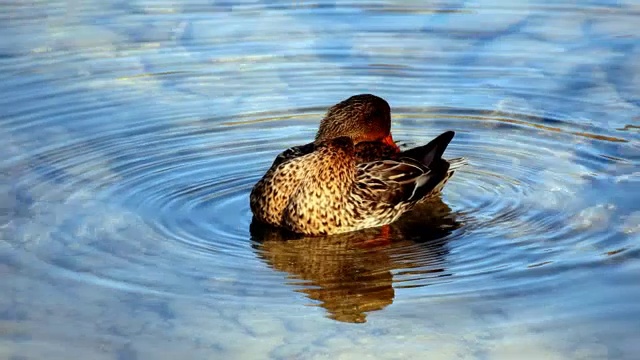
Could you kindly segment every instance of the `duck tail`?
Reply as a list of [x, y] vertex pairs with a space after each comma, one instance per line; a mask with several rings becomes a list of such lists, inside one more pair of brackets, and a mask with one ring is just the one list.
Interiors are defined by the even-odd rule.
[[425, 175], [412, 197], [416, 199], [428, 198], [441, 192], [441, 190], [457, 169], [466, 164], [466, 159], [462, 158], [457, 158], [449, 160], [442, 159], [443, 154], [449, 144], [455, 135], [455, 131], [446, 131], [427, 144], [422, 146], [407, 150], [400, 155], [418, 161], [427, 167], [432, 171]]
[[454, 137], [455, 133], [454, 131], [447, 131], [438, 136], [429, 143], [425, 145], [407, 150], [401, 153], [401, 157], [408, 157], [418, 161], [430, 168], [432, 164], [437, 164], [441, 158], [448, 145]]

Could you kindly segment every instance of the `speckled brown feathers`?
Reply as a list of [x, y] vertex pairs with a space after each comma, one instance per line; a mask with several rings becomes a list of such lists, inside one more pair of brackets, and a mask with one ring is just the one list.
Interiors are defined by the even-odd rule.
[[297, 189], [292, 195], [289, 202], [284, 210], [282, 222], [287, 228], [295, 232], [309, 234], [321, 234], [350, 231], [353, 225], [349, 219], [353, 218], [353, 204], [345, 201], [352, 191], [356, 178], [356, 165], [353, 142], [348, 137], [339, 137], [319, 144], [312, 154], [302, 156], [304, 162], [307, 166], [305, 174]]
[[373, 95], [364, 94], [352, 97], [332, 107], [322, 121], [315, 142], [286, 150], [277, 157], [268, 171], [252, 190], [250, 198], [250, 205], [256, 219], [267, 224], [283, 227], [294, 232], [312, 235], [335, 234], [389, 224], [418, 203], [439, 193], [454, 171], [449, 162], [440, 157], [453, 137], [454, 132], [445, 132], [425, 146], [401, 152], [392, 140], [390, 132], [390, 110], [386, 101]]

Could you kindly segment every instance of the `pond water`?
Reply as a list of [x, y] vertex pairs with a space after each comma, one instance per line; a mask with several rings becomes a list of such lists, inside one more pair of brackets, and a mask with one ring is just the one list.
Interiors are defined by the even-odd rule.
[[[635, 359], [640, 348], [640, 68], [639, 1], [563, 1], [548, 5], [541, 1], [295, 1], [137, 0], [4, 1], [0, 19], [0, 138], [3, 143], [0, 174], [0, 359], [398, 359], [417, 358], [450, 359]], [[449, 181], [441, 198], [419, 209], [392, 228], [392, 241], [382, 241], [375, 229], [342, 236], [291, 240], [251, 224], [248, 193], [281, 150], [310, 141], [328, 106], [357, 93], [375, 93], [392, 104], [394, 138], [405, 147], [423, 144], [444, 130], [457, 131], [446, 157], [466, 156], [468, 164]]]

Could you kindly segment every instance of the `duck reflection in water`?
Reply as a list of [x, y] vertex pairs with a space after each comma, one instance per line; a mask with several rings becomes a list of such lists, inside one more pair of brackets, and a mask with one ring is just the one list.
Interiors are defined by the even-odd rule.
[[438, 196], [422, 204], [414, 211], [406, 214], [397, 222], [381, 228], [371, 228], [355, 232], [319, 237], [307, 237], [264, 225], [254, 219], [251, 225], [251, 234], [258, 256], [274, 269], [289, 273], [289, 279], [303, 280], [302, 284], [298, 281], [292, 282], [311, 299], [318, 301], [328, 312], [329, 317], [341, 322], [364, 323], [368, 312], [381, 310], [392, 303], [395, 296], [392, 271], [397, 270], [398, 275], [410, 275], [421, 278], [422, 284], [426, 285], [440, 277], [447, 276], [445, 269], [445, 257], [448, 252], [446, 243], [448, 235], [461, 226], [451, 210]]

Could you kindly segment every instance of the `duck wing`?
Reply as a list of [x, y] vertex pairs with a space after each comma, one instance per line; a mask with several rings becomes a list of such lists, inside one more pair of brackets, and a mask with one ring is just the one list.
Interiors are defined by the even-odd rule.
[[395, 160], [383, 160], [360, 164], [358, 166], [356, 185], [359, 188], [368, 192], [370, 200], [379, 201], [394, 205], [407, 202], [417, 202], [430, 193], [431, 191], [439, 182], [433, 179], [434, 173], [429, 169], [416, 160], [409, 158], [402, 158]]
[[466, 164], [465, 158], [459, 158], [448, 160], [442, 158], [444, 152], [455, 135], [455, 131], [446, 131], [425, 145], [407, 150], [397, 154], [395, 158], [368, 162], [360, 164], [358, 168], [358, 187], [369, 189], [372, 198], [392, 204], [408, 203], [417, 202], [440, 192], [445, 184], [453, 174], [454, 170]]

